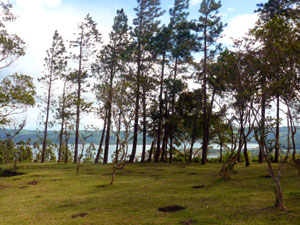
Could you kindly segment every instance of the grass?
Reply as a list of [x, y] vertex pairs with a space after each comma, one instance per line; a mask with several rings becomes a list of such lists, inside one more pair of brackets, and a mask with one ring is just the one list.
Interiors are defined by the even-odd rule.
[[[285, 168], [282, 180], [282, 185], [287, 211], [282, 212], [272, 207], [274, 203], [274, 187], [272, 179], [261, 177], [268, 174], [266, 165], [252, 164], [250, 168], [246, 168], [241, 164], [236, 167], [236, 172], [230, 180], [222, 181], [217, 175], [220, 168], [220, 164], [208, 164], [204, 167], [197, 164], [187, 165], [178, 163], [171, 166], [167, 164], [138, 164], [128, 165], [122, 170], [118, 170], [114, 185], [109, 185], [111, 176], [112, 165], [95, 165], [85, 164], [80, 167], [80, 175], [76, 175], [76, 165], [36, 164], [21, 164], [18, 171], [26, 173], [24, 175], [0, 178], [0, 224], [122, 224], [193, 224], [247, 224], [300, 224], [300, 179], [295, 168], [289, 167]], [[186, 207], [183, 211], [165, 213], [158, 210], [158, 208], [176, 205]], [[201, 186], [205, 187], [196, 189], [192, 186]]]

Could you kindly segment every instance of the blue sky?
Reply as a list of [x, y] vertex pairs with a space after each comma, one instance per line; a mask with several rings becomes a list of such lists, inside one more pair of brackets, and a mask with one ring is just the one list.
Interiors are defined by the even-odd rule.
[[[72, 40], [73, 34], [77, 29], [77, 24], [82, 21], [86, 14], [90, 13], [91, 15], [98, 24], [98, 29], [103, 35], [104, 42], [108, 40], [108, 33], [110, 32], [114, 17], [117, 9], [124, 8], [129, 18], [131, 24], [135, 14], [134, 9], [137, 4], [136, 0], [11, 0], [14, 6], [13, 11], [19, 17], [15, 22], [7, 26], [9, 31], [18, 34], [26, 43], [26, 56], [20, 58], [8, 71], [0, 71], [0, 76], [6, 73], [18, 72], [30, 75], [36, 79], [43, 73], [43, 61], [46, 50], [50, 47], [54, 31], [57, 29], [66, 40]], [[238, 38], [244, 36], [249, 29], [254, 26], [257, 16], [253, 13], [258, 3], [266, 2], [266, 0], [223, 0], [220, 12], [223, 22], [228, 24], [223, 33], [224, 37], [218, 41], [228, 46], [232, 44], [232, 38]], [[27, 124], [26, 129], [35, 129], [37, 125], [37, 120], [39, 109], [33, 108], [22, 116], [27, 118]], [[200, 7], [201, 0], [190, 0], [190, 19], [196, 19], [199, 15], [198, 11]], [[162, 0], [162, 9], [167, 10], [162, 21], [168, 22], [168, 9], [173, 6], [174, 0]], [[83, 124], [91, 120], [95, 124], [101, 124], [101, 122], [92, 116], [86, 116], [83, 120]], [[37, 85], [38, 92], [43, 92], [42, 88]]]

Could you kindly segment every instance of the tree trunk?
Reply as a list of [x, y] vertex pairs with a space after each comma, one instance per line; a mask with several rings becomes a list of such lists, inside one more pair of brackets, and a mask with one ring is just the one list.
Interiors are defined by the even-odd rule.
[[278, 94], [276, 97], [277, 101], [277, 105], [276, 109], [277, 113], [276, 118], [276, 130], [275, 147], [275, 157], [274, 162], [277, 163], [279, 162], [279, 142], [280, 126], [280, 99]]
[[46, 146], [47, 142], [47, 138], [48, 122], [49, 118], [50, 104], [50, 98], [51, 98], [50, 94], [51, 90], [51, 84], [50, 87], [48, 89], [48, 97], [47, 101], [46, 118], [44, 132], [43, 144], [42, 149], [41, 163], [44, 163], [45, 159]]
[[104, 137], [106, 129], [107, 119], [107, 108], [106, 110], [104, 119], [104, 123], [102, 132], [100, 141], [97, 153], [95, 160], [95, 163], [98, 163], [99, 161], [100, 156], [102, 148]]
[[59, 164], [61, 160], [62, 148], [63, 142], [63, 138], [64, 122], [64, 118], [62, 118], [61, 127], [59, 138], [59, 145], [58, 160], [58, 164]]
[[193, 147], [196, 139], [197, 126], [197, 122], [199, 111], [198, 107], [199, 105], [199, 100], [197, 103], [195, 116], [194, 119], [194, 123], [192, 137], [191, 145], [189, 155], [189, 162], [192, 162], [193, 151]]
[[77, 163], [78, 154], [79, 136], [80, 115], [80, 110], [81, 92], [81, 79], [82, 67], [81, 69], [82, 61], [82, 47], [83, 43], [80, 43], [80, 49], [79, 62], [78, 79], [78, 88], [77, 93], [76, 116], [76, 123], [75, 140], [75, 144], [74, 161], [72, 162]]
[[261, 118], [261, 122], [260, 139], [260, 144], [259, 149], [260, 147], [259, 156], [259, 162], [260, 164], [263, 163], [263, 153], [265, 150], [265, 106], [266, 108], [265, 103], [265, 99], [263, 95], [262, 99]]
[[67, 132], [67, 126], [65, 126], [65, 164], [69, 163], [68, 162], [68, 144], [69, 136]]
[[244, 152], [245, 162], [245, 166], [248, 167], [250, 166], [250, 160], [248, 156], [247, 143], [247, 138], [245, 134], [244, 137]]
[[[135, 92], [136, 97], [135, 108], [135, 113], [134, 128], [133, 141], [132, 152], [130, 157], [129, 162], [133, 163], [135, 158], [137, 145], [138, 133], [139, 114], [139, 110], [140, 92], [140, 82], [141, 64], [141, 58], [140, 54], [142, 53], [139, 53], [138, 60], [138, 64], [137, 66], [138, 68], [136, 80], [137, 82], [137, 86]], [[140, 49], [140, 45], [139, 48], [137, 49]]]
[[174, 123], [175, 105], [175, 96], [176, 98], [175, 91], [176, 91], [175, 87], [175, 83], [177, 78], [177, 73], [178, 59], [176, 56], [175, 62], [174, 75], [173, 82], [172, 101], [171, 112], [172, 112], [171, 116], [172, 120], [171, 123], [170, 140], [170, 163], [174, 162], [173, 161], [173, 148], [174, 130]]
[[223, 142], [221, 142], [220, 145], [220, 158], [219, 162], [222, 163], [223, 157]]
[[66, 89], [65, 91], [66, 87], [66, 83], [67, 81], [64, 82], [63, 93], [63, 103], [61, 111], [62, 112], [61, 119], [61, 128], [59, 138], [59, 147], [58, 160], [58, 164], [59, 162], [60, 164], [62, 151], [63, 141], [64, 126], [65, 120], [65, 101], [66, 101], [65, 97]]
[[243, 109], [240, 115], [240, 128], [239, 143], [237, 155], [237, 161], [240, 162], [241, 162], [240, 156], [241, 150], [243, 146], [243, 142], [244, 130], [244, 112]]
[[[163, 112], [163, 101], [162, 97], [163, 93], [163, 81], [164, 77], [165, 59], [165, 53], [164, 51], [162, 63], [162, 68], [160, 82], [160, 86], [159, 103], [159, 119], [158, 123], [157, 138], [157, 146], [156, 151], [160, 152], [160, 148], [162, 132], [162, 128]], [[161, 160], [164, 160], [164, 157], [162, 157]]]
[[144, 162], [145, 161], [146, 147], [147, 128], [146, 126], [147, 124], [146, 125], [147, 120], [146, 113], [146, 91], [144, 86], [143, 88], [143, 96], [142, 100], [143, 108], [143, 138], [142, 155], [141, 162]]
[[208, 127], [209, 127], [207, 115], [207, 31], [205, 26], [204, 31], [204, 49], [203, 68], [203, 101], [204, 99], [203, 104], [203, 132], [202, 151], [202, 155], [201, 164], [204, 165], [206, 164], [208, 149], [208, 138], [209, 140], [208, 133]]

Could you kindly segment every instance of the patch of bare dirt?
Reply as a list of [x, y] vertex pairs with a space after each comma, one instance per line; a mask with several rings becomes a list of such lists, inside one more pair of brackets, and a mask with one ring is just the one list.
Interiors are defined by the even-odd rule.
[[201, 189], [205, 187], [205, 185], [200, 185], [196, 186], [193, 186], [194, 189]]
[[0, 185], [0, 191], [8, 188], [10, 186], [6, 185]]
[[169, 206], [158, 208], [159, 211], [167, 213], [165, 212], [175, 212], [180, 211], [185, 209], [186, 208], [181, 206], [175, 205], [173, 206]]
[[84, 217], [89, 213], [80, 213], [78, 214], [72, 215], [72, 218]]
[[197, 224], [199, 222], [196, 220], [184, 220], [186, 221], [181, 221], [180, 224], [187, 225]]
[[26, 186], [23, 186], [19, 187], [19, 189], [24, 189], [28, 187]]
[[39, 181], [37, 180], [33, 180], [27, 183], [30, 185], [35, 185], [39, 183]]
[[264, 175], [260, 177], [267, 178], [271, 178], [271, 176], [269, 175]]

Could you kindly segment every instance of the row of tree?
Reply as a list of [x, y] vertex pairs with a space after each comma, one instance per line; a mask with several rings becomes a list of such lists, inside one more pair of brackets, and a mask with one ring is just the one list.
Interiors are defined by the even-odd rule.
[[[259, 163], [266, 161], [276, 188], [276, 203], [279, 208], [284, 209], [280, 180], [283, 167], [287, 161], [290, 150], [293, 150], [292, 158], [300, 174], [300, 159], [296, 156], [295, 136], [297, 129], [299, 109], [300, 30], [298, 1], [269, 0], [266, 4], [258, 4], [259, 19], [247, 37], [236, 41], [232, 49], [222, 48], [218, 41], [224, 28], [219, 12], [222, 2], [213, 0], [203, 0], [200, 7], [198, 20], [188, 20], [189, 0], [175, 0], [174, 5], [169, 11], [170, 19], [168, 24], [160, 25], [160, 18], [165, 12], [160, 9], [160, 0], [138, 0], [133, 28], [129, 27], [127, 17], [123, 9], [117, 11], [108, 43], [103, 44], [96, 24], [90, 15], [86, 16], [83, 22], [78, 25], [78, 30], [73, 40], [69, 42], [69, 48], [65, 48], [64, 39], [55, 31], [52, 44], [47, 52], [44, 76], [39, 79], [45, 88], [41, 106], [44, 117], [44, 135], [41, 156], [41, 163], [47, 159], [47, 132], [54, 120], [60, 124], [58, 161], [68, 161], [68, 142], [71, 132], [75, 129], [74, 163], [79, 163], [82, 158], [86, 140], [91, 133], [86, 136], [79, 135], [80, 121], [85, 114], [95, 112], [104, 122], [99, 147], [94, 163], [99, 162], [104, 142], [103, 163], [107, 163], [111, 131], [117, 136], [117, 145], [114, 157], [114, 173], [120, 162], [134, 162], [136, 158], [138, 132], [143, 132], [143, 143], [141, 161], [168, 161], [172, 163], [176, 147], [185, 144], [185, 154], [190, 162], [201, 149], [201, 163], [206, 164], [209, 143], [216, 142], [220, 145], [220, 161], [224, 163], [220, 174], [222, 178], [227, 178], [237, 162], [241, 161], [243, 151], [246, 166], [250, 166], [250, 161], [247, 146], [249, 135], [253, 134], [259, 145]], [[13, 126], [12, 114], [23, 112], [26, 107], [34, 105], [35, 89], [32, 80], [29, 76], [15, 74], [2, 79], [0, 85], [1, 115], [0, 122], [2, 127]], [[5, 23], [16, 19], [10, 12], [11, 5], [1, 2], [2, 11], [0, 27], [1, 69], [8, 66], [24, 53], [24, 43], [18, 36], [9, 34], [5, 31]], [[288, 130], [286, 152], [279, 143], [279, 127], [282, 119], [286, 120]], [[24, 121], [7, 135], [10, 144], [24, 126]], [[154, 141], [148, 155], [146, 149], [146, 135], [153, 137]], [[271, 161], [280, 162], [277, 176]], [[128, 144], [131, 138], [133, 143], [132, 152], [128, 158]], [[222, 161], [223, 148], [231, 155]], [[194, 145], [200, 139], [203, 147], [195, 150]], [[191, 88], [186, 83], [191, 80], [198, 84]], [[276, 117], [269, 113], [275, 104]], [[96, 101], [89, 103], [93, 92]], [[271, 134], [275, 136], [274, 141], [266, 138]], [[196, 56], [201, 56], [201, 60], [197, 62]], [[81, 143], [81, 154], [78, 150]]]

